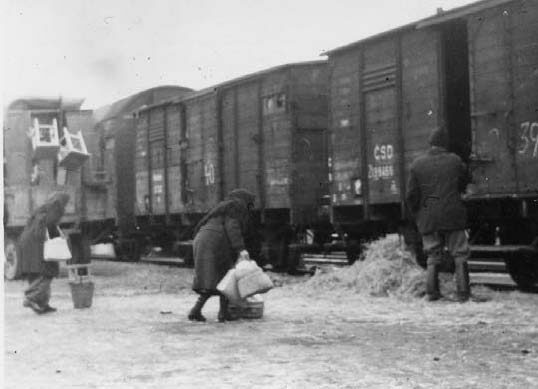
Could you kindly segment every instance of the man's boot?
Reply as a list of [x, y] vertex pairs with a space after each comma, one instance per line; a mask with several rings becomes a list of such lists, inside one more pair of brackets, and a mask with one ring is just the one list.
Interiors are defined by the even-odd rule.
[[219, 303], [220, 303], [218, 315], [218, 321], [221, 322], [237, 320], [237, 318], [233, 317], [229, 312], [228, 307], [229, 309], [229, 301], [225, 296], [221, 295], [220, 294], [220, 298]]
[[459, 302], [465, 302], [469, 300], [470, 296], [470, 286], [469, 275], [468, 264], [466, 260], [461, 260], [455, 259], [455, 270], [456, 284], [457, 298]]
[[209, 298], [210, 296], [206, 294], [201, 294], [198, 298], [195, 304], [191, 310], [188, 316], [188, 319], [192, 321], [196, 321], [205, 322], [206, 318], [202, 315], [201, 311], [204, 305]]
[[438, 300], [442, 297], [440, 292], [438, 274], [439, 276], [439, 265], [435, 264], [427, 264], [426, 287], [427, 301], [434, 301]]

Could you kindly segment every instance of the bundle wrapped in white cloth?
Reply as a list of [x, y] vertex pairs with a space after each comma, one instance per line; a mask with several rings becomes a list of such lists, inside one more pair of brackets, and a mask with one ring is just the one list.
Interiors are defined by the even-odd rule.
[[273, 283], [267, 274], [252, 260], [243, 260], [238, 262], [234, 268], [230, 269], [223, 279], [217, 284], [217, 289], [225, 295], [230, 301], [239, 302], [248, 297], [258, 294], [265, 293], [273, 288]]

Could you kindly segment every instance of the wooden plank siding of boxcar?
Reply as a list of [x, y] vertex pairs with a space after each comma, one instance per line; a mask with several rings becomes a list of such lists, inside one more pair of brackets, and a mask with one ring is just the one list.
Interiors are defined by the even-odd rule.
[[476, 185], [478, 195], [502, 193], [515, 193], [517, 185], [517, 180], [513, 146], [513, 134], [511, 130], [510, 116], [513, 109], [512, 80], [512, 68], [510, 50], [509, 20], [504, 13], [504, 6], [487, 10], [481, 13], [468, 18], [469, 50], [471, 93], [471, 111], [473, 135], [473, 178]]
[[291, 82], [292, 97], [294, 104], [295, 125], [299, 128], [306, 129], [315, 129], [327, 131], [328, 121], [328, 70], [326, 64], [322, 64], [292, 68], [290, 84]]
[[328, 154], [328, 140], [327, 136], [328, 116], [327, 96], [328, 86], [328, 79], [326, 63], [321, 65], [303, 66], [292, 68], [290, 80], [291, 88], [290, 97], [294, 106], [292, 111], [294, 126], [293, 130], [292, 157], [293, 164], [291, 193], [292, 201], [292, 213], [291, 218], [295, 224], [306, 225], [316, 221], [323, 196], [328, 194], [327, 184], [328, 172], [327, 162]]
[[164, 215], [166, 210], [165, 197], [165, 170], [164, 166], [165, 158], [165, 127], [164, 106], [158, 106], [149, 110], [148, 140], [149, 144], [148, 150], [149, 160], [150, 199], [151, 211], [151, 215]]
[[202, 129], [203, 151], [203, 177], [204, 199], [203, 212], [206, 212], [219, 202], [221, 198], [220, 192], [221, 186], [221, 172], [219, 150], [219, 127], [217, 114], [218, 112], [217, 95], [212, 93], [203, 101], [203, 125]]
[[238, 162], [239, 164], [238, 153], [239, 153], [236, 134], [237, 130], [236, 122], [237, 98], [236, 89], [223, 89], [220, 95], [221, 106], [220, 110], [221, 116], [223, 151], [222, 157], [223, 165], [223, 172], [222, 176], [224, 181], [223, 189], [226, 194], [239, 185]]
[[402, 63], [402, 130], [404, 138], [405, 159], [404, 166], [405, 177], [407, 177], [409, 166], [415, 159], [429, 148], [428, 139], [432, 129], [437, 127], [441, 118], [439, 94], [439, 59], [437, 53], [439, 41], [439, 35], [433, 31], [419, 31], [404, 34], [401, 41]]
[[107, 190], [107, 198], [104, 205], [105, 213], [105, 219], [115, 219], [117, 215], [116, 211], [118, 198], [117, 187], [118, 175], [119, 171], [116, 165], [115, 151], [116, 145], [116, 134], [118, 129], [122, 122], [116, 118], [112, 118], [101, 123], [103, 142], [102, 156], [103, 160], [103, 168], [109, 175], [109, 179], [106, 184]]
[[239, 187], [247, 189], [259, 196], [259, 178], [258, 174], [260, 159], [259, 141], [260, 137], [260, 122], [259, 101], [260, 87], [258, 79], [244, 83], [232, 84], [220, 89], [219, 96], [221, 107], [219, 108], [222, 143], [222, 153], [221, 160], [224, 165], [220, 175], [224, 181], [220, 186], [225, 193]]
[[[291, 208], [290, 193], [291, 176], [290, 178], [291, 163], [292, 125], [289, 114], [290, 107], [289, 84], [289, 72], [277, 72], [266, 75], [261, 81], [263, 85], [258, 98], [261, 106], [261, 115], [263, 134], [257, 147], [263, 148], [264, 164], [258, 167], [263, 171], [263, 195], [264, 209]], [[271, 111], [266, 105], [269, 99], [273, 99], [284, 93], [286, 105], [283, 110]], [[258, 201], [262, 204], [262, 198]]]
[[186, 119], [188, 138], [187, 165], [187, 175], [189, 199], [186, 209], [191, 213], [202, 213], [206, 212], [219, 201], [220, 178], [218, 147], [217, 105], [216, 94], [210, 94], [185, 102], [186, 108]]
[[518, 174], [518, 194], [525, 194], [531, 193], [535, 195], [538, 193], [538, 37], [538, 2], [528, 2], [521, 3], [513, 8], [511, 15], [512, 53], [514, 109], [515, 136], [517, 140], [516, 163]]
[[135, 214], [138, 215], [148, 215], [148, 210], [146, 206], [146, 202], [149, 197], [148, 152], [148, 125], [149, 111], [141, 111], [137, 120], [136, 133], [135, 164], [136, 195]]
[[396, 82], [398, 68], [397, 57], [397, 47], [398, 43], [396, 39], [387, 39], [365, 47], [363, 53], [363, 62], [361, 78], [361, 96], [363, 100], [364, 129], [366, 136], [366, 157], [368, 169], [368, 194], [370, 204], [398, 203], [400, 199], [401, 189], [400, 166], [399, 161], [403, 154], [398, 143], [398, 122], [399, 118], [398, 101], [398, 94]]
[[124, 118], [116, 133], [115, 145], [116, 175], [117, 179], [116, 186], [117, 223], [121, 232], [132, 229], [135, 224], [134, 210], [135, 196], [135, 192], [134, 157], [133, 152], [136, 146], [136, 120], [131, 114], [128, 118]]
[[362, 204], [362, 196], [354, 192], [353, 182], [361, 177], [362, 159], [360, 146], [361, 138], [359, 128], [360, 124], [359, 107], [359, 68], [360, 52], [356, 50], [337, 54], [329, 59], [330, 67], [330, 82], [329, 86], [330, 102], [330, 112], [329, 116], [330, 130], [330, 171], [329, 180], [333, 206]]
[[291, 178], [289, 174], [291, 167], [291, 135], [291, 125], [287, 119], [280, 117], [275, 117], [270, 119], [264, 118], [264, 134], [266, 195], [266, 209], [287, 208], [291, 208], [289, 188], [291, 182]]
[[187, 132], [188, 145], [187, 152], [187, 177], [186, 181], [188, 194], [186, 208], [188, 212], [200, 212], [202, 208], [201, 195], [199, 192], [203, 178], [202, 157], [202, 110], [200, 105], [196, 99], [185, 103], [185, 109]]
[[167, 178], [168, 205], [170, 214], [177, 214], [185, 211], [182, 195], [184, 190], [181, 172], [181, 159], [182, 151], [180, 142], [182, 138], [182, 109], [180, 104], [172, 104], [166, 107], [167, 131], [167, 163], [168, 167], [167, 174]]
[[259, 93], [258, 84], [255, 80], [254, 82], [236, 85], [237, 91], [237, 136], [239, 167], [239, 186], [246, 189], [259, 196], [259, 168], [260, 164], [259, 157], [258, 131], [259, 121]]

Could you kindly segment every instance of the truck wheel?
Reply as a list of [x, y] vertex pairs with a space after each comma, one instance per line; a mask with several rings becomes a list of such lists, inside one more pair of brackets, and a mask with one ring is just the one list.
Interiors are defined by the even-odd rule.
[[18, 275], [18, 271], [19, 261], [17, 252], [16, 241], [12, 238], [6, 237], [4, 249], [5, 256], [4, 269], [4, 278], [8, 280], [14, 280]]
[[538, 281], [538, 258], [533, 258], [528, 255], [523, 255], [516, 258], [508, 258], [504, 260], [509, 274], [520, 290], [525, 291], [532, 291], [535, 285]]

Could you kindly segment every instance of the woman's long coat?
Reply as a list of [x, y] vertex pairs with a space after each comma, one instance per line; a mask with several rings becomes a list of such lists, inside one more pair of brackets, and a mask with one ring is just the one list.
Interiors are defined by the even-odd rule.
[[46, 214], [40, 214], [32, 220], [30, 224], [25, 227], [19, 239], [19, 249], [20, 271], [21, 275], [38, 274], [51, 277], [56, 277], [59, 273], [59, 266], [58, 262], [45, 262], [43, 258], [43, 250], [45, 238], [46, 220]]
[[46, 228], [49, 227], [49, 233], [51, 238], [57, 236], [56, 226], [63, 215], [69, 196], [65, 194], [57, 194], [50, 199], [47, 203], [36, 210], [28, 221], [19, 239], [18, 245], [19, 271], [20, 275], [25, 276], [32, 274], [38, 274], [50, 277], [57, 277], [59, 273], [59, 266], [58, 262], [45, 262], [43, 249], [46, 236]]
[[199, 293], [219, 294], [216, 287], [229, 269], [233, 267], [237, 255], [240, 251], [245, 249], [244, 234], [247, 223], [248, 213], [246, 206], [236, 201], [228, 201], [228, 204], [221, 208], [224, 212], [218, 212], [213, 216], [206, 219], [196, 234], [193, 245], [195, 272], [193, 286], [193, 290]]

